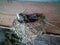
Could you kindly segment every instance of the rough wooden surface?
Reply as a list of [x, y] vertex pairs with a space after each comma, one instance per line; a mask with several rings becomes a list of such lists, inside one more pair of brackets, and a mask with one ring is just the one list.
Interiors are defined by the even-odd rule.
[[0, 26], [12, 26], [14, 20], [16, 16], [17, 15], [8, 15], [0, 14]]
[[[59, 33], [60, 35], [60, 29], [57, 28], [58, 26], [60, 28], [60, 3], [29, 3], [31, 2], [27, 3], [21, 3], [17, 2], [9, 3], [5, 2], [7, 3], [4, 2], [2, 3], [0, 3], [0, 7], [1, 5], [0, 10], [0, 25], [2, 25], [11, 26], [13, 21], [16, 16], [16, 14], [22, 12], [22, 10], [25, 10], [25, 13], [36, 13], [34, 12], [39, 13], [43, 13], [46, 17], [47, 20], [51, 23], [57, 26], [48, 25], [47, 28], [47, 32]], [[2, 20], [2, 18], [3, 18], [3, 19]], [[55, 29], [56, 29], [56, 30], [55, 31]]]

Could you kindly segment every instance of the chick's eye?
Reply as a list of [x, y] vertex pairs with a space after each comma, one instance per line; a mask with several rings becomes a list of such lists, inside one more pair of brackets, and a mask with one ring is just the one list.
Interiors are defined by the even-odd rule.
[[28, 18], [33, 20], [34, 19], [35, 20], [39, 18], [36, 16], [31, 16]]
[[38, 17], [36, 16], [31, 17], [34, 19], [38, 19]]

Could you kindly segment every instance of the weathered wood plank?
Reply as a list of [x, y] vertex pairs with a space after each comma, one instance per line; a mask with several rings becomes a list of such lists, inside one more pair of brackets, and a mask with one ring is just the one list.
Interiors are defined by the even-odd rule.
[[6, 15], [0, 14], [0, 25], [8, 26], [12, 26], [14, 20], [16, 16], [17, 15]]
[[[46, 17], [47, 20], [51, 23], [55, 25], [60, 28], [60, 4], [58, 3], [22, 3], [12, 2], [14, 3], [11, 3], [7, 4], [9, 3], [4, 3], [1, 5], [0, 6], [1, 6], [0, 9], [1, 7], [0, 12], [6, 13], [4, 14], [0, 14], [0, 25], [2, 25], [11, 26], [14, 19], [16, 17], [16, 13], [20, 13], [22, 10], [26, 9], [26, 11], [24, 12], [29, 13], [35, 13], [35, 12], [39, 13], [43, 13]], [[47, 28], [47, 32], [58, 33], [60, 34], [60, 29], [57, 28], [50, 25], [46, 27], [49, 27]], [[10, 15], [5, 15], [7, 14], [12, 14]], [[15, 15], [11, 15], [14, 14], [15, 14]], [[54, 28], [54, 29], [53, 30], [53, 28]]]

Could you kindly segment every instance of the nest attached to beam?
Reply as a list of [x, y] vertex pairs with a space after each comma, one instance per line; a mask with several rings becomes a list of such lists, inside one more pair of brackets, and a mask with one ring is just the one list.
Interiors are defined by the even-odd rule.
[[45, 24], [44, 19], [45, 21], [45, 16], [44, 15], [39, 13], [27, 14], [20, 13], [20, 15], [19, 13], [16, 19], [15, 19], [13, 23], [13, 27], [15, 32], [18, 36], [18, 37], [22, 38], [21, 42], [26, 43], [30, 41], [35, 39], [38, 35], [42, 36], [42, 33], [45, 33]]

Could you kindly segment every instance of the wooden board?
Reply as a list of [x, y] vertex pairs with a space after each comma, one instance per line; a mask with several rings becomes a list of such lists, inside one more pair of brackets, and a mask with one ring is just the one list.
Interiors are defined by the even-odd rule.
[[0, 25], [3, 26], [12, 26], [13, 24], [14, 18], [15, 20], [16, 15], [6, 15], [0, 14]]
[[[31, 3], [33, 2], [29, 3], [18, 3], [20, 2], [7, 3], [4, 2], [4, 3], [0, 5], [1, 6], [0, 9], [1, 7], [0, 12], [4, 13], [5, 14], [0, 14], [0, 25], [2, 25], [11, 26], [14, 19], [15, 19], [16, 15], [16, 13], [19, 13], [23, 10], [25, 10], [26, 13], [35, 13], [35, 12], [39, 13], [43, 13], [46, 17], [46, 18], [48, 21], [49, 22], [53, 24], [53, 25], [57, 26], [55, 27], [50, 25], [47, 26], [47, 32], [57, 33], [60, 34], [60, 29], [56, 28], [57, 27], [59, 27], [60, 28], [60, 3]], [[7, 14], [9, 15], [6, 15]], [[11, 15], [10, 16], [10, 14], [11, 14]], [[12, 16], [12, 14], [13, 14], [13, 15]], [[56, 30], [55, 31], [55, 29], [56, 29]]]

